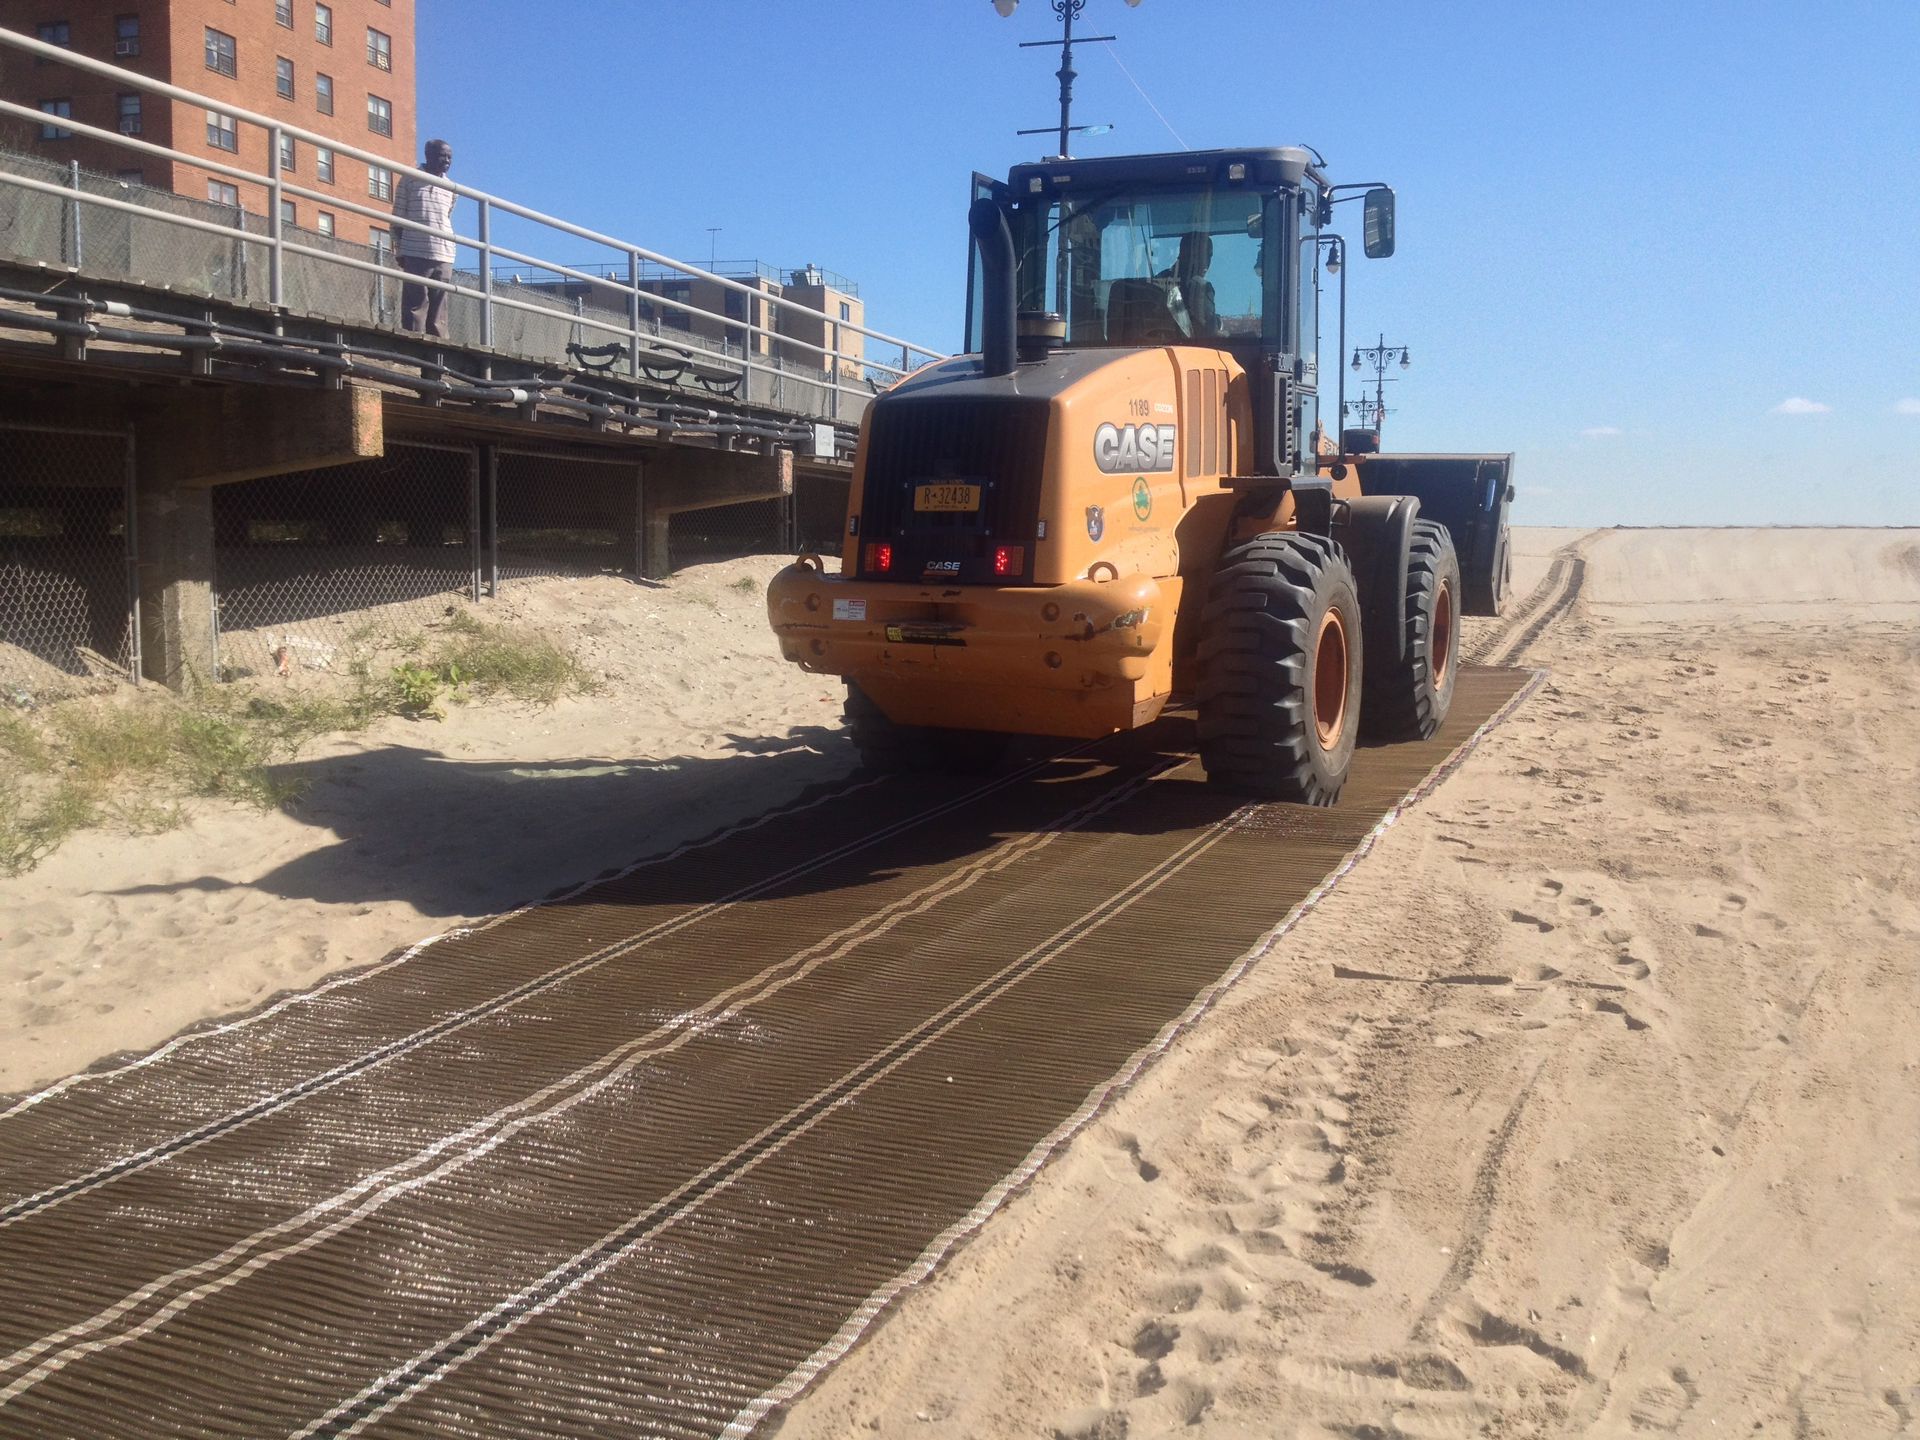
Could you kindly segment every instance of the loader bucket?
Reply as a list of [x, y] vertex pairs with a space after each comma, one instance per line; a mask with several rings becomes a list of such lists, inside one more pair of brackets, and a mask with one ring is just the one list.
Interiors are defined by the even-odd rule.
[[1507, 511], [1513, 495], [1511, 454], [1465, 455], [1378, 455], [1366, 455], [1358, 461], [1360, 485], [1367, 496], [1409, 495], [1419, 498], [1421, 517], [1444, 524], [1452, 535], [1461, 570], [1465, 614], [1496, 616], [1507, 598], [1511, 569]]

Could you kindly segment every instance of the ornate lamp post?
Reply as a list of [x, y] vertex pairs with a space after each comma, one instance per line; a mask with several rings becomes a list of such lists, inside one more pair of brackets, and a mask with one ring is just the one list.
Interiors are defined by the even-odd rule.
[[[1069, 138], [1072, 133], [1083, 131], [1097, 132], [1112, 127], [1100, 126], [1074, 126], [1070, 124], [1072, 83], [1076, 75], [1072, 65], [1073, 23], [1085, 8], [1086, 0], [1050, 0], [1052, 8], [1063, 22], [1063, 38], [1057, 41], [1021, 42], [1020, 48], [1036, 48], [1058, 44], [1061, 48], [1061, 66], [1057, 73], [1060, 84], [1060, 118], [1058, 126], [1058, 156], [1063, 159], [1069, 156]], [[995, 9], [1003, 18], [1012, 16], [1021, 0], [992, 0]], [[1016, 131], [1020, 135], [1050, 133], [1054, 126]], [[1112, 35], [1081, 37], [1088, 42], [1112, 40]], [[1126, 0], [1128, 7], [1137, 7], [1142, 0]]]
[[[1329, 233], [1318, 236], [1318, 250], [1323, 257], [1322, 266], [1327, 275], [1339, 277], [1338, 341], [1336, 353], [1344, 353], [1346, 346], [1346, 282], [1343, 270], [1345, 259], [1344, 239], [1340, 235]], [[1344, 429], [1347, 412], [1347, 403], [1345, 399], [1345, 371], [1336, 361], [1335, 372], [1338, 377], [1338, 425]]]
[[[1363, 363], [1374, 371], [1375, 393], [1371, 401], [1365, 400], [1363, 380], [1363, 398], [1355, 404], [1362, 414], [1371, 408], [1376, 429], [1380, 427], [1387, 409], [1384, 404], [1384, 386], [1387, 368], [1396, 361], [1402, 370], [1410, 367], [1410, 353], [1406, 346], [1387, 346], [1382, 333], [1375, 347], [1355, 348], [1350, 368], [1357, 373], [1363, 371]], [[1343, 400], [1343, 426], [1345, 421], [1345, 405]]]

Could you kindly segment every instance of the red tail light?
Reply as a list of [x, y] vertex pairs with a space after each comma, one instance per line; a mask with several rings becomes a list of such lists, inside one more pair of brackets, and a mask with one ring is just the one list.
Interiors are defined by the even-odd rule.
[[891, 543], [869, 543], [865, 548], [865, 568], [870, 571], [887, 572], [891, 569], [893, 558]]
[[993, 566], [994, 574], [999, 577], [1018, 577], [1024, 574], [1024, 546], [1000, 546], [995, 548], [993, 556]]

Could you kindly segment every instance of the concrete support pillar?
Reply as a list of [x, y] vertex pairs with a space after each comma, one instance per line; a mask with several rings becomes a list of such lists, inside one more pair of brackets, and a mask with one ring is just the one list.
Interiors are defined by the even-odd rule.
[[211, 488], [151, 487], [141, 484], [136, 495], [139, 592], [144, 677], [179, 689], [216, 680], [216, 637], [214, 613], [214, 549]]
[[643, 574], [648, 578], [665, 578], [670, 571], [669, 538], [672, 514], [786, 496], [793, 493], [794, 452], [780, 448], [766, 454], [675, 448], [651, 456], [646, 464], [642, 506]]
[[175, 392], [135, 416], [136, 551], [144, 675], [176, 689], [217, 680], [213, 486], [261, 477], [340, 464], [385, 453], [381, 403], [377, 391], [351, 388], [340, 390], [281, 392], [245, 390]]
[[671, 512], [662, 512], [649, 508], [643, 514], [643, 578], [664, 579], [670, 574], [670, 530]]

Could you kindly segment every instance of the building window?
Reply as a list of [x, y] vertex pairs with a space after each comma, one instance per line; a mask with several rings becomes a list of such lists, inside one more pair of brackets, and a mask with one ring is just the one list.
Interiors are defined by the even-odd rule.
[[283, 133], [279, 139], [279, 159], [280, 167], [283, 172], [293, 172], [296, 168], [297, 151], [295, 137]]
[[206, 140], [211, 148], [237, 153], [238, 149], [236, 123], [232, 117], [210, 110], [206, 112], [207, 123]]
[[235, 37], [208, 26], [205, 30], [205, 64], [208, 69], [229, 77], [237, 75], [237, 59]]
[[851, 307], [850, 302], [839, 302], [839, 317], [842, 322], [851, 322], [852, 318]]
[[333, 184], [335, 179], [334, 152], [329, 148], [316, 146], [316, 176], [322, 183]]
[[386, 136], [392, 136], [392, 108], [390, 102], [378, 96], [368, 95], [368, 128], [374, 133]]
[[317, 73], [315, 80], [316, 91], [315, 95], [316, 107], [319, 113], [329, 115], [334, 114], [334, 91], [332, 76]]
[[[71, 103], [69, 99], [61, 98], [39, 101], [39, 109], [47, 115], [62, 118], [71, 118]], [[57, 125], [48, 123], [42, 125], [39, 136], [41, 140], [63, 140], [72, 138], [73, 132]]]
[[294, 24], [292, 0], [276, 0], [275, 9], [275, 15], [276, 23], [284, 28], [292, 29]]
[[317, 4], [315, 10], [315, 37], [319, 44], [332, 46], [332, 8], [325, 4]]
[[123, 169], [116, 172], [116, 178], [125, 185], [144, 185], [144, 171], [140, 169]]
[[368, 192], [371, 197], [384, 201], [390, 201], [393, 197], [393, 172], [385, 167], [369, 166], [368, 183]]
[[139, 135], [142, 131], [142, 96], [137, 93], [120, 93], [117, 97], [118, 128], [120, 133], [127, 135]]
[[294, 227], [297, 222], [297, 215], [296, 202], [289, 200], [281, 200], [280, 205], [280, 217], [283, 227]]
[[140, 24], [138, 14], [123, 14], [115, 18], [115, 42], [114, 53], [116, 58], [138, 56], [140, 52]]
[[369, 243], [377, 258], [383, 259], [391, 253], [393, 244], [391, 230], [386, 228], [376, 226], [369, 229]]
[[283, 98], [291, 99], [295, 98], [295, 87], [294, 64], [289, 58], [277, 57], [275, 62], [276, 72], [275, 88], [278, 95]]
[[390, 72], [392, 68], [391, 38], [385, 33], [369, 27], [367, 31], [367, 55], [368, 63], [378, 69]]
[[320, 234], [330, 236], [335, 235], [335, 217], [331, 212], [320, 211], [317, 216], [317, 228]]
[[[42, 43], [70, 49], [70, 22], [64, 21], [42, 22], [37, 27], [37, 36]], [[50, 63], [43, 57], [36, 57], [35, 64], [45, 64]]]
[[208, 180], [207, 193], [210, 201], [237, 208], [239, 204], [239, 193], [236, 185], [216, 180]]

